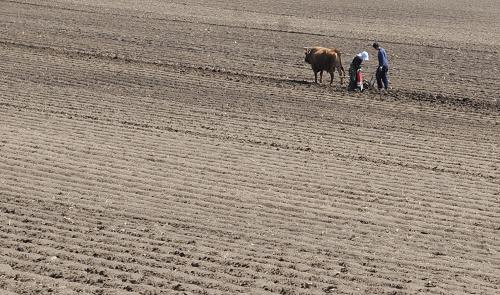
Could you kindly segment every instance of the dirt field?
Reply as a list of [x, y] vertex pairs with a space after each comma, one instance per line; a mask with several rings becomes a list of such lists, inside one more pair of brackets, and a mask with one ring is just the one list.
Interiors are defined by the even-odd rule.
[[[497, 104], [500, 90], [500, 3], [496, 1], [435, 0], [387, 1], [147, 0], [56, 0], [0, 1], [0, 294], [481, 294], [500, 294], [500, 108]], [[376, 53], [369, 47], [376, 38], [390, 54], [392, 93], [381, 97], [373, 93], [347, 93], [336, 76], [333, 86], [312, 84], [314, 74], [303, 59], [303, 47], [318, 45], [341, 48], [345, 69], [356, 52], [367, 49], [372, 57], [366, 64], [368, 75], [376, 68]]]

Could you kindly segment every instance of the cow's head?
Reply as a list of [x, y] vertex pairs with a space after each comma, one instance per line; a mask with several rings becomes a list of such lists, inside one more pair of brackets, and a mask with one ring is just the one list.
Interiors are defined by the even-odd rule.
[[311, 54], [312, 56], [311, 48], [305, 47], [304, 46], [305, 54], [305, 59], [304, 57], [305, 62], [310, 63], [311, 63]]

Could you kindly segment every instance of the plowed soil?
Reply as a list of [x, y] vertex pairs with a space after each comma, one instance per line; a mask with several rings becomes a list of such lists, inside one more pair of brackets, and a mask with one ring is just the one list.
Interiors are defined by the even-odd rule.
[[[500, 38], [498, 1], [368, 1], [158, 0], [64, 0], [0, 1], [0, 294], [493, 294], [500, 294]], [[303, 59], [303, 46], [340, 47], [345, 69], [356, 52], [367, 49], [372, 57], [365, 65], [368, 77], [376, 67], [376, 52], [369, 47], [377, 39], [390, 54], [392, 91], [382, 97], [374, 92], [348, 93], [335, 76], [334, 85], [312, 83], [314, 74]]]

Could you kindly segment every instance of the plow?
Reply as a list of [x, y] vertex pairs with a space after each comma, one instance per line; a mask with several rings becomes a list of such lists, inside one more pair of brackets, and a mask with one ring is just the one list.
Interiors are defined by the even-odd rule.
[[371, 78], [368, 80], [363, 77], [363, 90], [365, 91], [369, 91], [373, 89], [376, 89], [375, 85], [376, 81], [376, 73], [372, 73]]

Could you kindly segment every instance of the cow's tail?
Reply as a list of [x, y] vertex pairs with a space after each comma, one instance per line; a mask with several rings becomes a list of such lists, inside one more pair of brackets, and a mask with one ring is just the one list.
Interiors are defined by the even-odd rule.
[[340, 68], [343, 76], [347, 75], [345, 73], [345, 71], [343, 67], [341, 58], [341, 54], [340, 50], [337, 49], [336, 51], [338, 55]]

